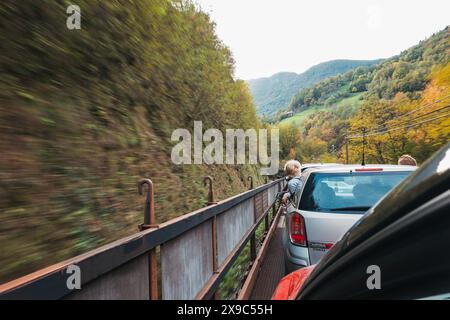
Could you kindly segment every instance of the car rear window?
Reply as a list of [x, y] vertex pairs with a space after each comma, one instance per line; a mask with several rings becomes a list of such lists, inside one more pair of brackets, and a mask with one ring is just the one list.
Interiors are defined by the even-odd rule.
[[299, 206], [300, 210], [325, 212], [348, 213], [346, 212], [361, 213], [367, 210], [394, 187], [402, 181], [410, 172], [394, 172], [359, 172], [337, 173], [312, 173], [307, 182], [303, 191]]

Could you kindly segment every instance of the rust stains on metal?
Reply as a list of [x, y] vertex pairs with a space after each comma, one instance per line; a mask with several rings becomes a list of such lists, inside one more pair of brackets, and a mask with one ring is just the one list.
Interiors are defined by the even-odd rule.
[[214, 201], [213, 184], [213, 178], [210, 176], [205, 176], [203, 181], [205, 186], [208, 185], [208, 200], [206, 204], [207, 206], [211, 205], [216, 204], [218, 203]]
[[[254, 205], [255, 196], [270, 190], [268, 198], [262, 197], [263, 206], [272, 206], [275, 199], [275, 190], [283, 186], [286, 182], [280, 179], [230, 198], [163, 223], [156, 229], [155, 220], [153, 189], [153, 185], [150, 179], [141, 179], [138, 184], [138, 190], [141, 195], [146, 195], [144, 224], [139, 227], [142, 231], [84, 254], [46, 268], [6, 284], [0, 285], [0, 294], [7, 298], [16, 297], [34, 298], [39, 296], [48, 299], [59, 299], [72, 294], [66, 285], [67, 274], [63, 271], [71, 264], [77, 264], [83, 269], [88, 267], [89, 271], [82, 279], [82, 286], [93, 293], [99, 284], [98, 279], [107, 279], [111, 272], [124, 267], [138, 257], [143, 255], [149, 261], [141, 268], [150, 276], [142, 279], [146, 284], [140, 289], [147, 290], [151, 299], [158, 299], [157, 254], [157, 248], [164, 244], [197, 229], [200, 225], [207, 226], [205, 233], [209, 239], [203, 242], [202, 252], [209, 261], [208, 281], [195, 298], [211, 298], [217, 290], [219, 284], [238, 256], [242, 252], [259, 225], [264, 221], [268, 226], [265, 211], [259, 218], [255, 218]], [[218, 256], [218, 262], [213, 266], [212, 256]], [[212, 245], [211, 234], [214, 234], [214, 228], [216, 233], [212, 238], [218, 240]], [[211, 247], [217, 248], [215, 254], [211, 254]], [[228, 237], [232, 233], [240, 234], [236, 237]], [[236, 232], [236, 226], [243, 226]], [[210, 197], [209, 202], [214, 202], [214, 198]], [[141, 290], [138, 297], [143, 297]], [[54, 289], [48, 290], [49, 286]], [[212, 182], [212, 179], [205, 182]]]
[[[218, 261], [218, 256], [217, 233], [217, 216], [215, 216], [211, 219], [212, 223], [211, 229], [212, 231], [212, 243], [211, 241], [212, 249], [212, 265], [213, 273], [215, 274], [219, 272], [218, 269], [219, 268]], [[210, 176], [205, 176], [203, 181], [206, 187], [208, 184], [208, 200], [206, 206], [217, 204], [214, 200], [213, 185], [213, 178]], [[219, 298], [217, 291], [213, 296], [214, 300]]]
[[217, 235], [217, 216], [214, 216], [212, 219], [212, 245], [213, 265], [213, 271], [214, 273], [218, 273], [218, 254]]
[[158, 228], [158, 226], [155, 222], [154, 199], [153, 182], [149, 179], [141, 179], [138, 183], [138, 191], [140, 195], [143, 195], [143, 186], [147, 184], [147, 192], [145, 205], [144, 212], [144, 223], [138, 226], [140, 231], [151, 228]]
[[254, 187], [253, 181], [253, 177], [252, 176], [248, 176], [247, 179], [249, 182], [250, 180], [249, 190], [252, 190]]
[[[140, 195], [143, 195], [143, 186], [147, 184], [147, 192], [145, 205], [144, 212], [144, 223], [139, 226], [139, 230], [142, 231], [151, 228], [158, 228], [158, 226], [155, 222], [154, 201], [154, 195], [153, 182], [149, 179], [141, 179], [138, 183], [138, 191]], [[149, 252], [148, 257], [149, 255], [149, 288], [150, 292], [149, 294], [151, 300], [158, 300], [158, 272], [156, 252], [156, 248], [152, 248]]]

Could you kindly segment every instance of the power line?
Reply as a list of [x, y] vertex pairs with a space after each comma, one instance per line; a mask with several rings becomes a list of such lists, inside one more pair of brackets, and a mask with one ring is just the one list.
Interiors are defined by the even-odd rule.
[[[431, 111], [417, 116], [417, 117], [410, 119], [404, 120], [398, 123], [395, 123], [395, 126], [399, 125], [416, 120], [424, 117], [437, 112], [441, 111], [450, 107], [450, 105], [446, 105], [446, 106]], [[397, 120], [396, 118], [395, 120]]]
[[414, 109], [402, 115], [401, 115], [394, 119], [388, 120], [385, 122], [391, 122], [400, 118], [402, 118], [409, 115], [413, 113], [424, 109], [425, 108], [435, 104], [444, 100], [450, 97], [450, 93], [449, 95], [443, 97], [439, 99], [424, 105]]
[[[404, 114], [399, 116], [394, 119], [387, 120], [386, 122], [392, 122], [411, 114], [424, 109], [425, 108], [435, 104], [444, 100], [450, 97], [450, 94], [429, 103], [418, 107]], [[382, 127], [384, 126], [379, 126], [379, 127], [374, 129], [374, 131], [376, 131], [384, 128]], [[353, 131], [346, 133], [348, 134], [352, 134], [357, 133]], [[405, 122], [401, 122], [399, 124], [403, 123]], [[445, 108], [449, 106], [444, 107]], [[407, 121], [412, 121], [410, 120], [409, 120]]]
[[362, 135], [356, 135], [347, 137], [347, 139], [351, 139], [365, 137], [380, 135], [385, 134], [389, 132], [410, 128], [421, 124], [430, 122], [447, 116], [450, 116], [450, 112], [442, 115], [433, 118], [424, 120], [416, 123], [411, 124], [406, 126], [393, 128], [388, 130], [381, 131], [369, 133]]
[[[422, 114], [414, 118], [406, 120], [400, 122], [395, 124], [395, 126], [401, 125], [408, 122], [414, 121], [421, 118], [428, 116], [433, 113], [435, 113], [441, 111], [450, 107], [450, 105], [447, 105], [447, 106], [437, 109], [431, 111], [424, 114]], [[383, 132], [388, 129], [384, 126], [380, 126], [374, 129], [367, 133], [374, 133]], [[357, 135], [358, 137], [361, 135]], [[350, 136], [350, 138], [352, 137], [354, 136]]]
[[[369, 133], [370, 134], [365, 134], [366, 137], [370, 136], [381, 135], [390, 132], [399, 130], [404, 129], [410, 128], [421, 124], [426, 123], [442, 118], [446, 116], [450, 116], [450, 113], [448, 113], [433, 118], [422, 121], [405, 126], [401, 127], [398, 127], [387, 130]], [[358, 135], [356, 136], [348, 137], [349, 139], [354, 138], [360, 138], [364, 136], [362, 135]]]

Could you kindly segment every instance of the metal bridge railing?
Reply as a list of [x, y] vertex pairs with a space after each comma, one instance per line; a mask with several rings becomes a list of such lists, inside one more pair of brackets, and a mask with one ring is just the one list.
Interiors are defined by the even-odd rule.
[[[284, 178], [274, 181], [222, 201], [215, 203], [213, 197], [212, 178], [208, 177], [204, 181], [209, 184], [208, 206], [158, 225], [154, 222], [153, 197], [153, 186], [150, 180], [140, 180], [139, 190], [142, 195], [144, 185], [148, 186], [144, 223], [140, 227], [140, 232], [116, 241], [84, 254], [40, 270], [0, 286], [0, 299], [155, 299], [159, 296], [163, 299], [212, 299], [220, 283], [246, 245], [250, 240], [252, 266], [239, 297], [244, 298], [248, 297], [271, 234], [267, 235], [258, 254], [256, 253], [255, 234], [257, 228], [264, 220], [266, 231], [272, 230], [276, 221], [269, 221], [268, 214], [270, 210], [277, 212], [276, 219], [280, 212], [275, 207], [277, 193], [285, 184]], [[68, 268], [72, 265], [78, 266], [81, 273], [81, 289], [70, 289], [67, 283], [69, 277]], [[157, 251], [160, 259], [160, 284], [158, 284]]]

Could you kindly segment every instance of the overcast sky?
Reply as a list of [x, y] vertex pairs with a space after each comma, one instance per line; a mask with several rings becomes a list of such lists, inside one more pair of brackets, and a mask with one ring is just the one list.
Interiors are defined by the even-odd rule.
[[244, 80], [267, 76], [282, 71], [302, 72], [315, 64], [334, 59], [367, 59], [386, 58], [396, 54], [426, 38], [450, 24], [450, 1], [446, 0], [326, 0], [197, 0], [203, 10], [209, 12], [216, 25], [217, 34], [232, 51], [236, 64], [236, 77]]

